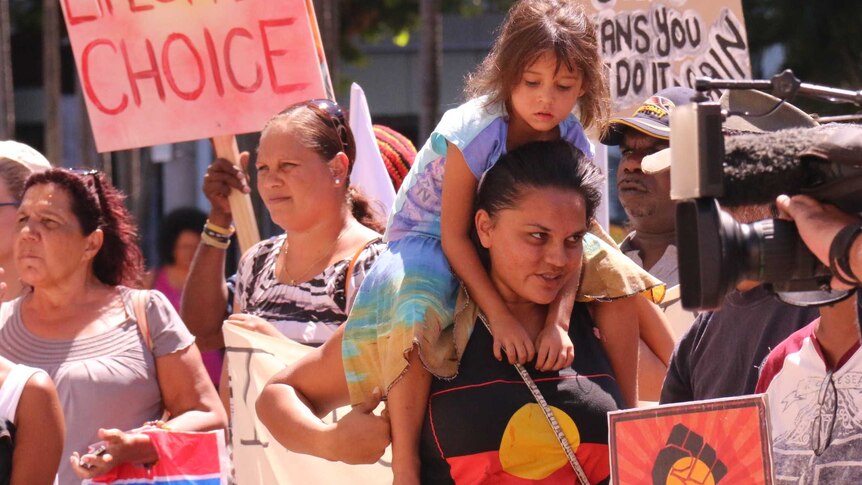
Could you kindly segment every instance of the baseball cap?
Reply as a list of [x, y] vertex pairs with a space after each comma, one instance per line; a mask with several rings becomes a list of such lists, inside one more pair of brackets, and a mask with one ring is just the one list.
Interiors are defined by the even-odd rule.
[[48, 160], [39, 152], [26, 144], [10, 140], [0, 141], [0, 158], [4, 158], [18, 163], [29, 169], [32, 172], [40, 172], [53, 168]]
[[690, 103], [693, 97], [698, 93], [692, 89], [684, 87], [672, 87], [657, 92], [644, 101], [631, 117], [613, 118], [609, 120], [607, 127], [601, 139], [602, 143], [606, 145], [619, 145], [623, 140], [624, 129], [628, 127], [650, 136], [669, 141], [670, 133], [670, 123], [669, 114], [677, 106]]
[[[729, 116], [722, 125], [726, 135], [730, 131], [746, 133], [761, 133], [778, 131], [783, 129], [813, 127], [820, 124], [803, 111], [789, 103], [785, 102], [780, 104], [780, 99], [766, 93], [755, 90], [728, 90], [721, 96], [719, 103], [724, 111], [749, 114], [746, 116], [739, 114]], [[641, 163], [641, 168], [644, 173], [651, 174], [658, 173], [671, 167], [670, 149], [666, 149], [644, 157]]]

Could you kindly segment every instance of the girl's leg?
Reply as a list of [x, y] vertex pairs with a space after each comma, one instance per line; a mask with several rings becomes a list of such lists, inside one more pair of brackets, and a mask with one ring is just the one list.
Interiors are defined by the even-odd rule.
[[638, 307], [637, 298], [641, 297], [636, 295], [629, 297], [622, 298], [609, 302], [601, 302], [592, 305], [594, 309], [594, 321], [602, 336], [602, 343], [614, 372], [624, 400], [627, 407], [636, 407], [638, 402], [637, 381], [638, 348], [639, 344], [638, 315]]
[[387, 401], [387, 409], [390, 419], [392, 440], [393, 476], [393, 485], [419, 485], [420, 478], [419, 442], [430, 389], [431, 375], [423, 366], [418, 355], [418, 347], [414, 347], [408, 357], [409, 366], [406, 372], [389, 390]]

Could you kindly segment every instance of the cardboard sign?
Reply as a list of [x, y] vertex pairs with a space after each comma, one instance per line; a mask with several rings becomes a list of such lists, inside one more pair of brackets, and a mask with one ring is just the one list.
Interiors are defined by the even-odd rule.
[[[392, 484], [391, 457], [391, 447], [376, 465], [349, 465], [288, 451], [278, 443], [258, 420], [255, 411], [255, 403], [263, 387], [272, 376], [307, 353], [311, 348], [289, 340], [267, 336], [226, 323], [223, 329], [226, 344], [231, 392], [231, 420], [234, 470], [238, 485], [365, 484]], [[332, 422], [350, 410], [347, 406], [330, 414], [324, 421]]]
[[258, 131], [273, 114], [297, 101], [326, 96], [317, 52], [305, 0], [61, 0], [62, 6], [97, 146], [100, 152]]
[[774, 482], [772, 462], [770, 434], [765, 394], [735, 398], [704, 401], [609, 413], [609, 422], [611, 465], [611, 483], [618, 485], [652, 484], [657, 485], [770, 485]]
[[656, 0], [648, 2], [641, 0], [593, 0], [584, 3], [596, 26], [599, 44], [609, 69], [609, 77], [614, 116], [630, 116], [644, 100], [661, 89], [679, 85], [692, 87], [696, 77], [703, 76], [726, 79], [749, 78], [751, 74], [745, 25], [740, 0]]

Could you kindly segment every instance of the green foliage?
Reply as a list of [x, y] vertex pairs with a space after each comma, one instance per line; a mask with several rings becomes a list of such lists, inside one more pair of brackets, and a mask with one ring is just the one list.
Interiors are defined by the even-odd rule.
[[[862, 3], [857, 0], [827, 0], [821, 1], [799, 0], [744, 0], [743, 5], [755, 76], [759, 74], [759, 54], [765, 49], [776, 44], [782, 44], [785, 51], [785, 58], [782, 68], [792, 69], [796, 76], [804, 82], [856, 90], [862, 89], [862, 33], [859, 28], [862, 23]], [[831, 105], [797, 99], [795, 103], [808, 110], [814, 109], [823, 114], [848, 113], [850, 105]]]

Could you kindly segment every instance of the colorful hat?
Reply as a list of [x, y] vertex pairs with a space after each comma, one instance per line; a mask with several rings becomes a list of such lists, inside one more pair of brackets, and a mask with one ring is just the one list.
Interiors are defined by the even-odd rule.
[[690, 103], [693, 97], [697, 95], [696, 91], [683, 87], [672, 87], [660, 91], [647, 99], [635, 112], [632, 117], [616, 118], [610, 119], [605, 133], [602, 137], [601, 142], [606, 145], [619, 145], [623, 140], [624, 128], [629, 127], [647, 135], [664, 140], [669, 140], [670, 134], [670, 112], [677, 106]]
[[398, 191], [414, 160], [417, 152], [416, 148], [408, 138], [389, 127], [383, 125], [375, 124], [373, 128], [378, 147], [390, 178], [396, 191]]
[[41, 153], [27, 145], [22, 143], [10, 140], [0, 141], [0, 158], [4, 158], [18, 163], [29, 169], [32, 172], [41, 172], [52, 168], [51, 164]]

